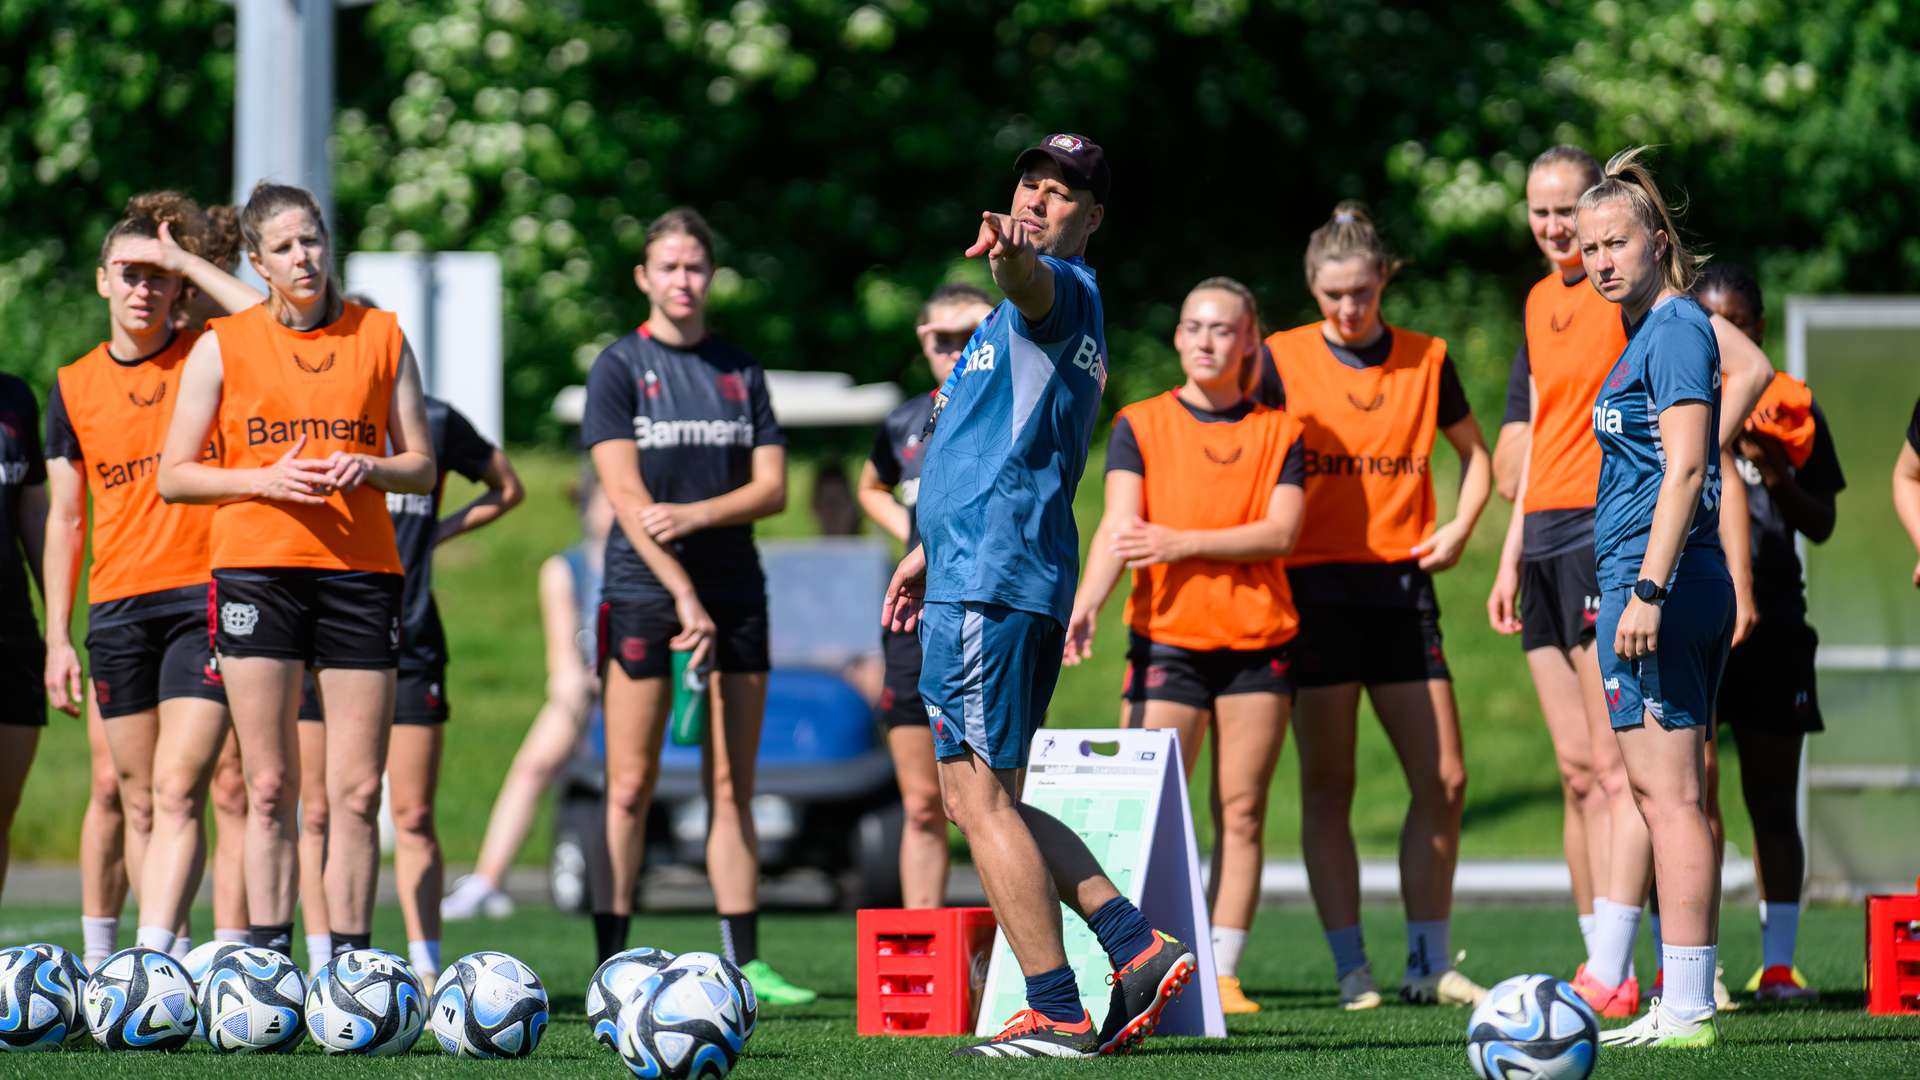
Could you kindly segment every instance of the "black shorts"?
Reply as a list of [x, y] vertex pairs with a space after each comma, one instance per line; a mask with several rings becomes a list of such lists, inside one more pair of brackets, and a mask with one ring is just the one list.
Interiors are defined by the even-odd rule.
[[[604, 677], [609, 659], [617, 662], [629, 680], [664, 677], [670, 672], [670, 642], [681, 630], [672, 601], [664, 599], [638, 601], [612, 600], [600, 604], [597, 630], [598, 652], [597, 671]], [[707, 603], [705, 608], [717, 627], [710, 658], [714, 671], [731, 674], [765, 673], [770, 670], [767, 610], [764, 598], [752, 603]]]
[[398, 673], [394, 724], [431, 725], [444, 724], [451, 715], [446, 696], [445, 665], [401, 668]]
[[1370, 685], [1452, 678], [1443, 651], [1438, 611], [1430, 609], [1319, 605], [1299, 607], [1300, 632], [1290, 644], [1293, 681], [1298, 688], [1316, 688], [1356, 682]]
[[885, 674], [882, 693], [877, 712], [883, 728], [890, 730], [897, 727], [925, 727], [930, 723], [919, 692], [923, 655], [917, 632], [897, 633], [884, 629], [882, 639]]
[[1128, 702], [1167, 701], [1205, 710], [1213, 709], [1216, 698], [1242, 694], [1267, 693], [1294, 696], [1289, 645], [1253, 650], [1193, 650], [1155, 642], [1134, 632], [1131, 636], [1121, 697]]
[[1825, 730], [1817, 696], [1815, 662], [1818, 640], [1816, 632], [1802, 620], [1769, 621], [1763, 618], [1755, 627], [1752, 635], [1729, 653], [1718, 694], [1717, 717], [1735, 729], [1765, 735], [1807, 734]]
[[378, 670], [397, 668], [400, 645], [399, 617], [403, 578], [399, 574], [295, 568], [213, 570], [208, 617], [217, 654], [235, 658], [260, 657], [303, 661], [312, 667]]
[[25, 727], [40, 727], [47, 725], [47, 702], [45, 690], [45, 648], [43, 640], [37, 636], [0, 637], [0, 696], [5, 705], [0, 705], [0, 724]]
[[1519, 614], [1522, 625], [1521, 637], [1523, 650], [1551, 647], [1567, 650], [1594, 642], [1600, 601], [1593, 547], [1585, 546], [1558, 555], [1522, 562], [1519, 598]]
[[162, 615], [90, 628], [86, 640], [94, 696], [104, 720], [154, 709], [163, 701], [181, 698], [197, 698], [226, 705], [226, 695], [202, 613], [189, 612]]

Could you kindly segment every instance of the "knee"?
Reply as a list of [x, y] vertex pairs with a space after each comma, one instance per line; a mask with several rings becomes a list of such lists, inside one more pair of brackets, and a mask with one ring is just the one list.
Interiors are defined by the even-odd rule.
[[905, 827], [909, 832], [916, 833], [945, 835], [948, 817], [943, 801], [934, 793], [914, 792], [903, 796]]
[[606, 797], [609, 810], [617, 814], [628, 817], [637, 817], [645, 813], [650, 803], [656, 778], [654, 768], [646, 767], [624, 775], [609, 775], [607, 779]]
[[350, 780], [341, 785], [341, 789], [330, 793], [329, 802], [347, 818], [365, 823], [372, 823], [377, 819], [381, 802], [381, 782], [378, 774], [364, 779]]
[[437, 838], [433, 811], [431, 803], [403, 804], [397, 802], [390, 808], [397, 841], [419, 844], [432, 844]]
[[199, 818], [203, 793], [197, 790], [191, 777], [156, 777], [153, 796], [153, 812], [159, 818], [174, 821], [191, 818], [197, 823]]
[[118, 810], [124, 816], [128, 828], [137, 833], [150, 832], [154, 813], [154, 793], [149, 785], [134, 785], [122, 788], [118, 800]]
[[234, 773], [217, 774], [210, 789], [210, 799], [218, 816], [241, 817], [245, 815], [247, 807], [245, 782], [242, 778]]
[[1601, 792], [1591, 761], [1576, 760], [1560, 757], [1558, 763], [1561, 780], [1569, 802], [1576, 804], [1583, 804]]
[[1218, 829], [1221, 839], [1229, 845], [1238, 846], [1259, 846], [1263, 833], [1265, 810], [1265, 799], [1252, 795], [1223, 799], [1219, 807]]
[[106, 770], [94, 769], [91, 776], [88, 811], [92, 813], [112, 817], [121, 816], [123, 809], [117, 774], [110, 769]]
[[300, 830], [304, 837], [324, 842], [330, 823], [329, 807], [324, 799], [309, 799], [301, 800], [300, 815]]
[[1628, 778], [1623, 764], [1597, 771], [1596, 780], [1602, 794], [1609, 800], [1634, 799], [1637, 803], [1639, 794], [1632, 786]]
[[960, 830], [963, 836], [970, 836], [970, 816], [967, 800], [951, 790], [943, 789], [941, 796], [941, 805], [945, 818]]
[[1303, 807], [1309, 811], [1344, 813], [1351, 807], [1356, 785], [1355, 776], [1352, 770], [1314, 770], [1311, 774], [1303, 768], [1301, 775], [1301, 792]]
[[[248, 777], [246, 786], [250, 812], [271, 819], [279, 819], [293, 810], [293, 803], [298, 797], [297, 780], [286, 768], [262, 768]], [[324, 805], [319, 812], [324, 816]]]

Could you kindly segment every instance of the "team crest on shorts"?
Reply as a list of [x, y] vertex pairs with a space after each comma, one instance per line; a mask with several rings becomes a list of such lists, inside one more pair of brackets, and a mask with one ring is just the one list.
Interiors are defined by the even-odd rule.
[[394, 647], [398, 647], [400, 640], [400, 619], [396, 616], [390, 620], [389, 639], [390, 645]]
[[230, 636], [241, 637], [251, 636], [259, 622], [259, 611], [255, 605], [228, 601], [221, 606], [221, 629]]

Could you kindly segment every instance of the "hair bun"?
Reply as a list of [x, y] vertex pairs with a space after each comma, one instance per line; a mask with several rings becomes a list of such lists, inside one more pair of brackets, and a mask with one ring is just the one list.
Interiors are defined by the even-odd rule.
[[1344, 200], [1335, 206], [1329, 221], [1336, 224], [1372, 224], [1370, 215], [1364, 203], [1357, 200]]

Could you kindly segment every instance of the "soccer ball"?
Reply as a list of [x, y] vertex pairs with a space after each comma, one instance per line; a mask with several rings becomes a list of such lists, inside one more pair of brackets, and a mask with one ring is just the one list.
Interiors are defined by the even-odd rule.
[[108, 1050], [172, 1050], [182, 1047], [191, 1039], [196, 1019], [193, 984], [180, 962], [163, 952], [136, 946], [110, 955], [88, 979], [82, 999], [88, 1027], [95, 1040]]
[[643, 982], [676, 958], [672, 952], [650, 947], [637, 947], [618, 953], [601, 964], [592, 977], [585, 999], [588, 1022], [595, 1039], [617, 1053], [618, 1021], [623, 1006]]
[[1528, 975], [1512, 977], [1494, 986], [1468, 1021], [1468, 1060], [1477, 1076], [1488, 1080], [1583, 1080], [1593, 1071], [1598, 1047], [1599, 1025], [1593, 1011], [1568, 983], [1548, 975]]
[[521, 1058], [530, 1055], [537, 1046], [548, 1023], [548, 997], [540, 980], [530, 968], [505, 953], [485, 951], [462, 957], [441, 973], [432, 1001], [430, 1026], [445, 1052], [458, 1056], [482, 1058]]
[[[30, 945], [0, 950], [0, 1052], [58, 1049], [76, 1030], [84, 976], [74, 977], [79, 968], [70, 953], [56, 947]], [[57, 950], [58, 957], [41, 952], [41, 948]]]
[[302, 1014], [307, 987], [303, 973], [291, 959], [272, 949], [243, 947], [229, 951], [212, 965], [200, 985], [198, 1005], [200, 1035], [217, 1051], [235, 1053], [290, 1053], [303, 1037]]
[[425, 1022], [425, 1003], [420, 984], [410, 969], [393, 954], [380, 950], [355, 950], [335, 957], [315, 976], [305, 998], [307, 1032], [330, 1054], [358, 1054], [376, 1056], [404, 1054], [416, 1042]]
[[736, 965], [717, 954], [710, 952], [691, 952], [682, 954], [669, 964], [669, 968], [688, 968], [698, 971], [705, 977], [717, 980], [728, 989], [734, 998], [737, 1012], [741, 1019], [742, 1043], [750, 1039], [757, 1025], [758, 1002], [750, 982]]
[[721, 980], [692, 967], [668, 968], [647, 979], [621, 1011], [618, 1023], [618, 1051], [632, 1073], [643, 1080], [719, 1080], [731, 1070], [748, 1038], [734, 992]]
[[228, 955], [247, 947], [243, 942], [211, 940], [194, 947], [180, 961], [198, 991], [208, 974], [218, 961]]

